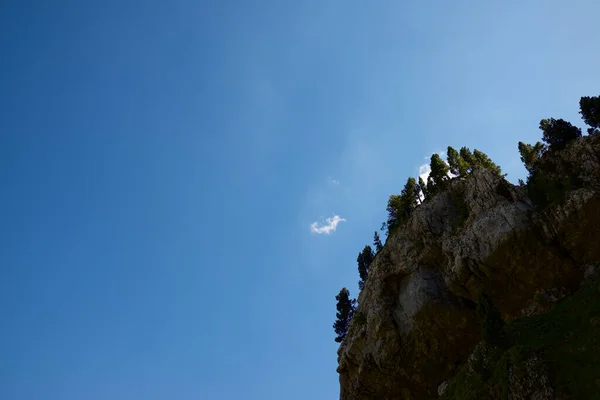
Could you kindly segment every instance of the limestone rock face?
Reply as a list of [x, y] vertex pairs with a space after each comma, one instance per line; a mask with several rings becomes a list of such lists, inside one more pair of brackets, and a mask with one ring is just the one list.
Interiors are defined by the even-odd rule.
[[579, 139], [548, 161], [554, 165], [557, 174], [567, 170], [578, 179], [579, 188], [568, 193], [563, 202], [542, 211], [537, 210], [528, 196], [526, 188], [514, 185], [484, 169], [476, 169], [467, 179], [451, 181], [448, 188], [419, 206], [405, 225], [389, 238], [371, 266], [365, 286], [358, 299], [357, 315], [338, 351], [338, 360], [342, 400], [367, 399], [425, 399], [438, 398], [438, 385], [452, 376], [459, 364], [465, 362], [480, 339], [480, 328], [475, 316], [475, 301], [480, 290], [486, 289], [505, 318], [518, 317], [530, 312], [536, 293], [569, 293], [580, 285], [587, 267], [600, 259], [600, 246], [589, 243], [600, 235], [600, 134]]

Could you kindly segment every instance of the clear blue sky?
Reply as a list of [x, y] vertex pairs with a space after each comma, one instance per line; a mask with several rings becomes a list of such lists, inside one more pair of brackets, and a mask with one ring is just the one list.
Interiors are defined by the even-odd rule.
[[[537, 123], [544, 117], [564, 118], [581, 125], [576, 106], [581, 95], [600, 94], [599, 4], [597, 0], [493, 1], [235, 1], [7, 1], [2, 2], [0, 21], [0, 398], [8, 400], [153, 399], [335, 399], [339, 394], [334, 333], [335, 296], [343, 285], [357, 295], [356, 255], [384, 220], [387, 196], [396, 193], [432, 152], [465, 145], [485, 151], [515, 180], [525, 175], [516, 150], [518, 140], [534, 142], [541, 136]], [[336, 214], [343, 220], [328, 234], [311, 232]]]

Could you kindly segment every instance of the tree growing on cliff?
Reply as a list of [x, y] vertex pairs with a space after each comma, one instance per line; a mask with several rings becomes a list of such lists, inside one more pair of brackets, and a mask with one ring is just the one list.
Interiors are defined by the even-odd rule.
[[385, 224], [387, 231], [387, 235], [388, 237], [396, 230], [400, 223], [400, 219], [402, 207], [401, 199], [399, 195], [390, 195], [388, 202], [387, 208], [388, 218]]
[[375, 256], [375, 255], [371, 247], [367, 245], [363, 250], [363, 251], [358, 254], [357, 260], [358, 266], [358, 270], [360, 278], [359, 283], [358, 281], [359, 290], [363, 289], [365, 281], [367, 280], [369, 268]]
[[336, 320], [333, 325], [336, 335], [335, 342], [340, 343], [343, 341], [348, 331], [349, 326], [356, 310], [356, 299], [350, 299], [350, 293], [348, 289], [344, 287], [340, 291], [338, 295], [336, 296], [337, 304]]
[[547, 143], [552, 150], [558, 150], [562, 149], [570, 142], [582, 136], [581, 129], [574, 126], [570, 123], [561, 119], [548, 118], [550, 119], [541, 119], [539, 128], [543, 131], [543, 136], [542, 140]]
[[505, 340], [504, 323], [499, 312], [494, 305], [490, 297], [485, 291], [481, 291], [479, 295], [476, 311], [477, 315], [482, 322], [482, 332], [483, 340], [487, 343], [494, 346], [501, 346], [505, 344]]
[[376, 230], [374, 233], [374, 244], [377, 254], [381, 249], [382, 251], [383, 246], [378, 233]]
[[595, 97], [582, 97], [580, 100], [580, 113], [584, 121], [587, 125], [591, 127], [588, 131], [589, 135], [599, 131], [600, 131], [600, 95]]
[[418, 181], [414, 181], [416, 182], [415, 189], [415, 194], [414, 192], [415, 198], [415, 205], [417, 206], [421, 204], [422, 204], [422, 199], [421, 194], [422, 190], [421, 189], [420, 184]]
[[538, 141], [535, 145], [526, 144], [522, 142], [518, 142], [518, 148], [520, 155], [521, 160], [524, 164], [527, 171], [531, 174], [534, 172], [536, 164], [537, 164], [543, 154], [546, 150], [546, 145]]
[[416, 207], [417, 203], [418, 190], [415, 178], [410, 177], [407, 181], [400, 195], [391, 195], [388, 200], [387, 212], [388, 212], [387, 228], [388, 236], [392, 233], [403, 223], [408, 219]]
[[429, 194], [433, 194], [437, 193], [442, 190], [446, 183], [449, 179], [448, 173], [449, 169], [448, 165], [444, 162], [438, 154], [432, 154], [430, 162], [430, 173], [427, 184]]
[[404, 219], [407, 219], [413, 212], [417, 205], [418, 187], [415, 178], [409, 177], [400, 195], [402, 203], [403, 208], [402, 212], [404, 216]]
[[501, 168], [497, 165], [484, 153], [476, 149], [473, 151], [473, 155], [476, 161], [476, 164], [494, 173], [494, 174], [501, 175]]
[[477, 162], [473, 154], [470, 150], [470, 149], [466, 147], [462, 147], [459, 153], [464, 162], [467, 169], [466, 172], [471, 172], [473, 168], [477, 166]]
[[450, 146], [448, 146], [447, 151], [447, 158], [450, 171], [453, 175], [463, 178], [467, 175], [467, 171], [469, 166], [467, 162], [462, 158], [457, 150]]

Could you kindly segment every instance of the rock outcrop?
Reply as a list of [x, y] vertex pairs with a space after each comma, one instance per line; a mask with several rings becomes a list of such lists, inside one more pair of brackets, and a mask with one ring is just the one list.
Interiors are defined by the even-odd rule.
[[563, 201], [541, 210], [534, 205], [525, 186], [515, 186], [485, 169], [477, 169], [465, 180], [452, 180], [446, 189], [417, 208], [409, 220], [388, 240], [371, 265], [365, 287], [359, 296], [357, 313], [346, 337], [338, 351], [338, 360], [342, 400], [369, 399], [437, 399], [439, 384], [452, 377], [459, 365], [464, 364], [480, 339], [480, 327], [475, 315], [475, 302], [480, 291], [486, 289], [506, 320], [537, 312], [540, 293], [550, 296], [564, 296], [579, 287], [589, 266], [600, 260], [600, 246], [594, 243], [600, 236], [600, 134], [578, 139], [561, 152], [546, 155], [546, 163], [557, 177], [568, 173], [577, 183], [577, 187], [567, 192]]

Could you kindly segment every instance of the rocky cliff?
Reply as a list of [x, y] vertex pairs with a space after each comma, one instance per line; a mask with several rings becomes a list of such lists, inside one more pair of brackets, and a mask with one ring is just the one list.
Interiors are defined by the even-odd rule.
[[484, 288], [490, 295], [506, 321], [548, 310], [548, 304], [539, 301], [541, 293], [549, 298], [564, 296], [574, 292], [600, 259], [600, 134], [579, 138], [560, 152], [547, 153], [544, 158], [547, 179], [558, 181], [568, 175], [570, 183], [560, 200], [542, 208], [529, 198], [527, 186], [514, 186], [503, 178], [484, 169], [476, 169], [465, 179], [451, 181], [446, 189], [418, 207], [407, 222], [390, 237], [371, 265], [368, 278], [358, 300], [358, 308], [347, 335], [338, 351], [341, 399], [437, 399], [440, 384], [452, 377], [467, 360], [480, 340], [480, 325], [475, 314], [477, 294]]

